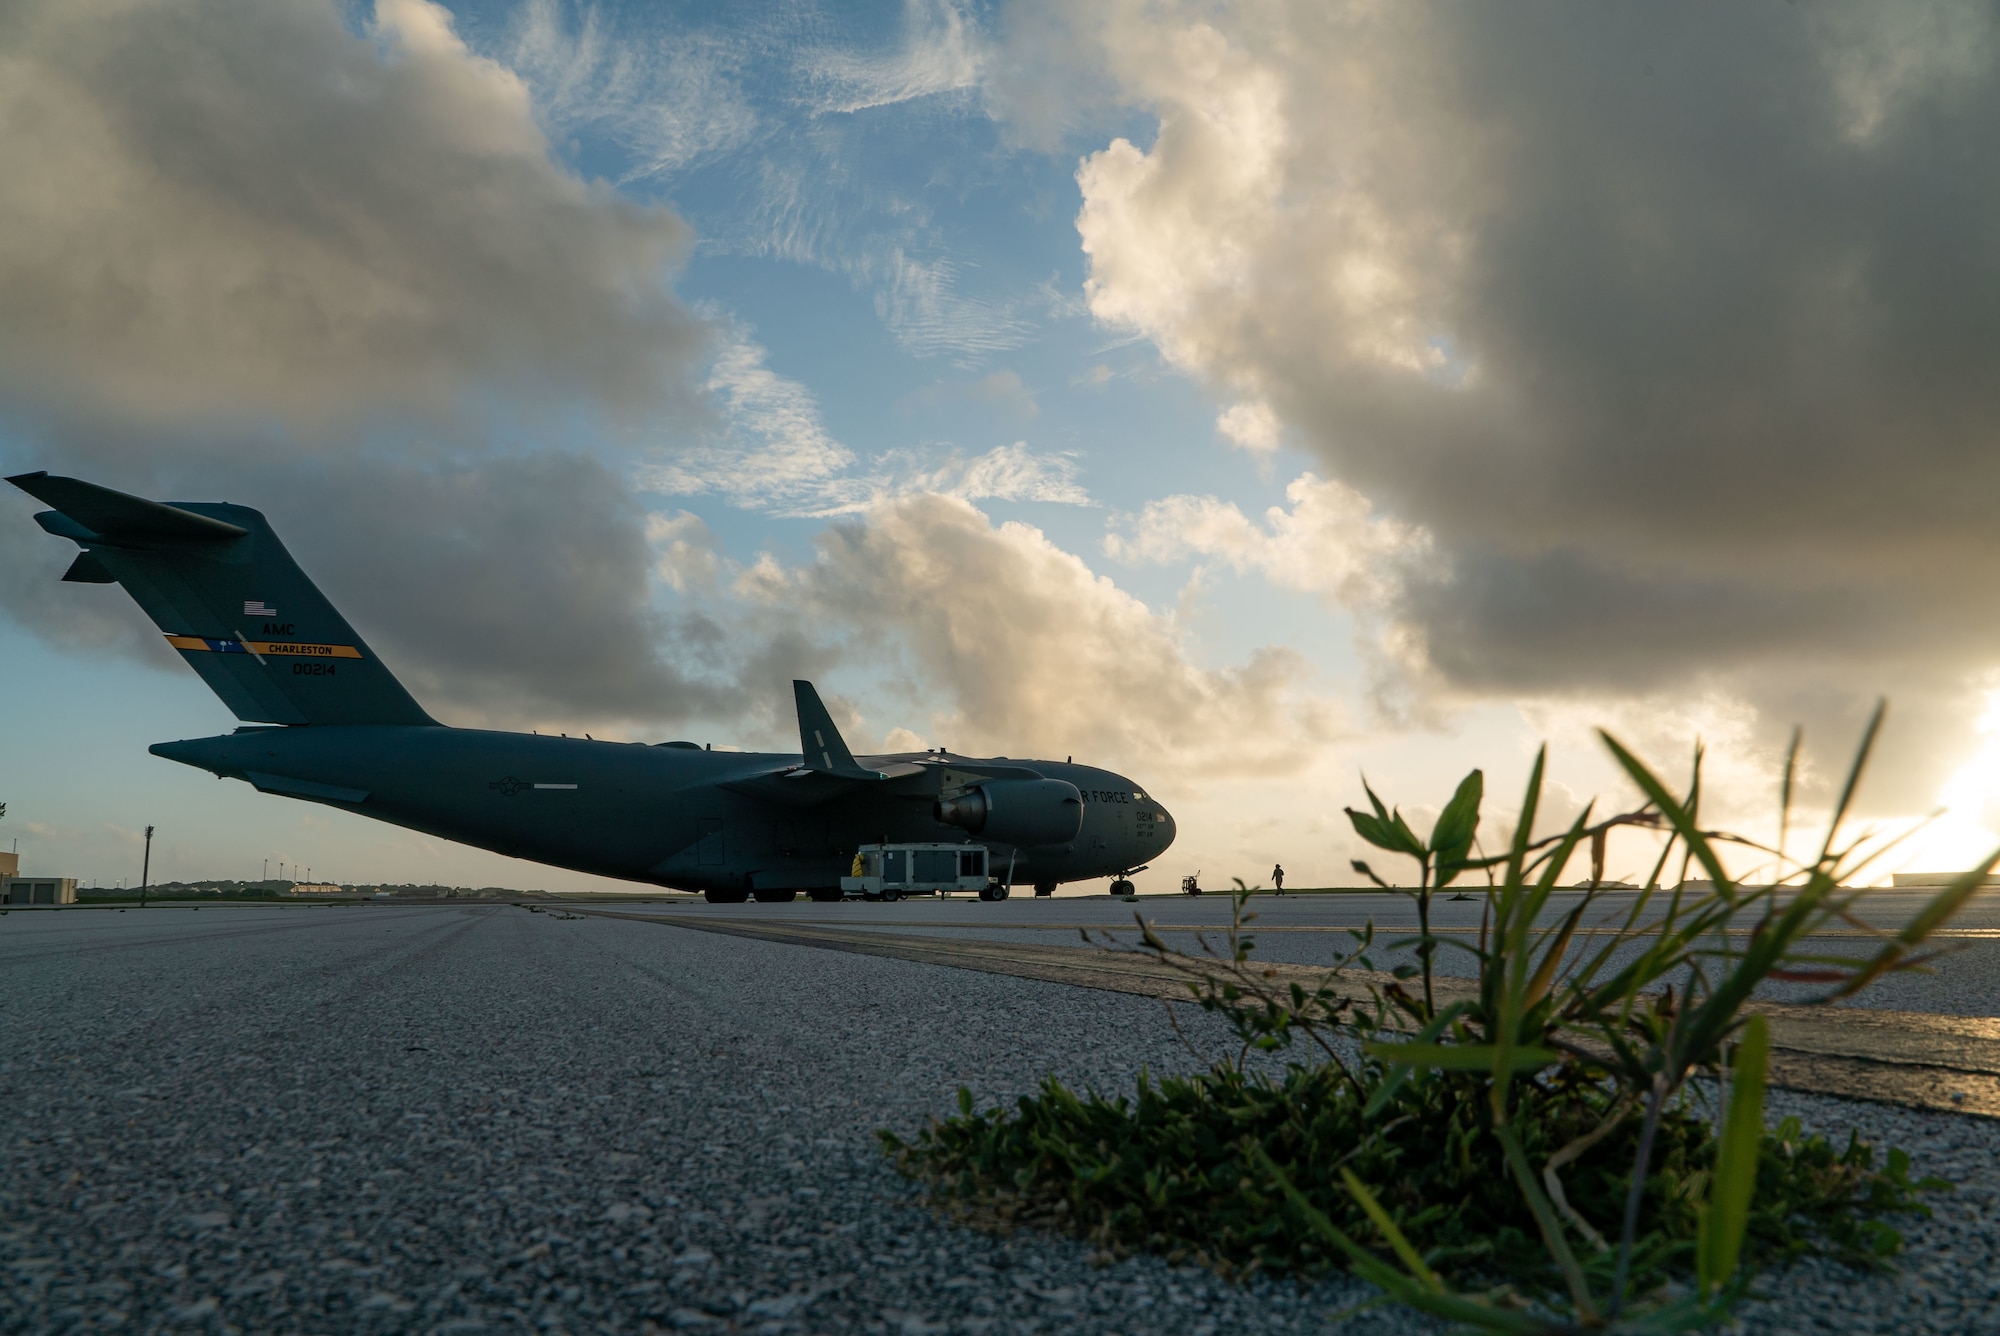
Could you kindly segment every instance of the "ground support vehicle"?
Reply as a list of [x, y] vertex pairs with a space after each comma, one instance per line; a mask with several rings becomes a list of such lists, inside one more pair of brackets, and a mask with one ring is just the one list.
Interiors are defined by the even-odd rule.
[[851, 875], [841, 878], [843, 897], [895, 901], [909, 895], [934, 894], [943, 897], [962, 892], [976, 892], [980, 899], [996, 901], [1007, 898], [1009, 889], [1004, 879], [989, 877], [987, 848], [979, 845], [932, 843], [863, 844], [858, 848]]

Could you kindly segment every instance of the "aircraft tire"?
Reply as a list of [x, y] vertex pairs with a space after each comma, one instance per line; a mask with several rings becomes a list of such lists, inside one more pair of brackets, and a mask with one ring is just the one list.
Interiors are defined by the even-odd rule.
[[758, 888], [753, 893], [758, 903], [787, 903], [795, 900], [797, 893], [795, 888], [782, 889], [772, 888]]
[[1057, 885], [1055, 881], [1040, 881], [1033, 884], [1034, 893], [1036, 897], [1050, 897], [1054, 895]]
[[1130, 881], [1122, 878], [1112, 881], [1109, 892], [1114, 896], [1121, 897], [1132, 897], [1136, 895], [1136, 886]]
[[831, 902], [838, 902], [844, 898], [843, 892], [837, 888], [812, 888], [807, 891], [808, 896], [812, 901], [824, 903]]
[[747, 889], [739, 888], [711, 888], [703, 892], [707, 903], [722, 904], [740, 904], [747, 900], [749, 893]]

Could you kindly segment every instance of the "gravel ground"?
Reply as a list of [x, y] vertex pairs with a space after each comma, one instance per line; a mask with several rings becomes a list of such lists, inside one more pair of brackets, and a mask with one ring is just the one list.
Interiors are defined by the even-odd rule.
[[[1207, 1273], [1144, 1258], [1100, 1265], [1076, 1242], [1025, 1233], [1000, 1240], [937, 1222], [875, 1147], [874, 1128], [917, 1129], [968, 1084], [981, 1101], [1011, 1098], [1052, 1072], [1072, 1083], [1127, 1088], [1143, 1064], [1162, 1071], [1192, 1065], [1152, 1001], [939, 967], [499, 906], [415, 908], [375, 906], [17, 913], [0, 919], [11, 1023], [1, 1035], [0, 1326], [7, 1330], [493, 1331], [1272, 1332], [1327, 1330], [1330, 1315], [1365, 1294], [1354, 1284], [1228, 1286]], [[1774, 1100], [1814, 1125], [1888, 1137], [1964, 1187], [1912, 1228], [1904, 1274], [1869, 1278], [1832, 1266], [1802, 1266], [1771, 1283], [1782, 1300], [1749, 1315], [1749, 1331], [2000, 1331], [2000, 1258], [1994, 1258], [1997, 1123], [1779, 1093]], [[1431, 1331], [1409, 1315], [1374, 1311], [1341, 1328], [1357, 1334]]]

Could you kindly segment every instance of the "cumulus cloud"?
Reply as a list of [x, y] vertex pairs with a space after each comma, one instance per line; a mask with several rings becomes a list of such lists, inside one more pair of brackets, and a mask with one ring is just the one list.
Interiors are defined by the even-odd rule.
[[[1467, 682], [1497, 670], [1515, 687], [1528, 675], [1507, 641], [1524, 621], [1585, 631], [1620, 606], [1619, 640], [1669, 673], [1746, 648], [1836, 649], [1861, 631], [1922, 641], [1928, 651], [1993, 653], [1994, 633], [1944, 610], [2000, 610], [2000, 550], [1983, 537], [2000, 458], [1990, 449], [2000, 386], [1987, 372], [2000, 270], [1985, 224], [2000, 203], [2000, 171], [1980, 148], [2000, 111], [1992, 11], [1978, 6], [1752, 8], [1716, 14], [1622, 9], [1505, 16], [1475, 7], [1296, 4], [1240, 9], [1110, 6], [1103, 57], [1127, 97], [1157, 111], [1160, 130], [1149, 148], [1120, 138], [1083, 161], [1080, 223], [1094, 313], [1143, 334], [1230, 400], [1269, 408], [1346, 483], [1437, 536], [1457, 574], [1411, 603], [1464, 646], [1445, 666]], [[1535, 677], [1569, 683], [1607, 667], [1598, 661], [1543, 654]], [[1247, 445], [1270, 439], [1255, 410], [1231, 409], [1224, 430]]]
[[520, 78], [463, 46], [445, 9], [421, 0], [381, 0], [357, 36], [333, 0], [278, 0], [246, 6], [215, 0], [27, 0], [0, 13], [0, 152], [0, 387], [14, 411], [39, 421], [105, 416], [125, 422], [280, 421], [293, 428], [369, 419], [386, 410], [449, 408], [476, 390], [522, 400], [543, 393], [618, 411], [643, 411], [673, 398], [699, 331], [667, 285], [687, 235], [668, 210], [634, 204], [555, 165]]
[[286, 489], [290, 499], [263, 508], [321, 587], [366, 633], [419, 698], [457, 716], [454, 722], [550, 719], [658, 722], [735, 713], [744, 703], [737, 683], [692, 672], [682, 656], [716, 634], [700, 617], [677, 617], [655, 609], [650, 579], [656, 561], [643, 514], [621, 477], [595, 458], [543, 452], [484, 459], [446, 467], [340, 463], [317, 471], [309, 489]]
[[1259, 524], [1235, 505], [1211, 496], [1176, 495], [1148, 503], [1138, 515], [1119, 517], [1104, 543], [1109, 556], [1134, 563], [1167, 563], [1193, 555], [1217, 560], [1240, 572], [1257, 572], [1279, 587], [1313, 594], [1350, 611], [1381, 611], [1401, 589], [1399, 577], [1422, 570], [1434, 547], [1429, 532], [1375, 512], [1370, 502], [1351, 487], [1307, 473], [1291, 482], [1285, 491], [1292, 508], [1268, 507]]
[[[422, 0], [380, 0], [351, 32], [332, 0], [281, 0], [255, 5], [87, 0], [0, 10], [0, 170], [12, 184], [0, 194], [0, 400], [16, 433], [7, 445], [40, 465], [150, 496], [234, 500], [266, 510], [307, 567], [442, 716], [489, 721], [668, 719], [737, 708], [729, 674], [714, 672], [711, 626], [655, 611], [641, 511], [610, 464], [556, 451], [503, 450], [485, 435], [492, 408], [659, 421], [692, 397], [706, 329], [669, 287], [687, 230], [668, 210], [634, 204], [559, 167], [519, 77], [466, 49], [445, 10]], [[0, 607], [56, 644], [171, 662], [121, 591], [55, 583], [68, 552], [24, 521], [34, 504], [15, 495], [0, 548]], [[766, 646], [746, 639], [731, 664], [753, 661]]]
[[1195, 663], [1172, 617], [1154, 612], [1030, 525], [994, 522], [966, 501], [934, 494], [884, 501], [857, 518], [834, 523], [820, 535], [814, 560], [789, 569], [767, 558], [740, 575], [738, 592], [766, 606], [805, 610], [861, 645], [902, 655], [917, 683], [947, 700], [931, 719], [933, 738], [958, 750], [1087, 756], [1108, 764], [1172, 769], [1181, 784], [1208, 777], [1293, 771], [1342, 729], [1336, 714], [1304, 688], [1310, 667], [1290, 649], [1259, 649], [1237, 667], [1213, 668]]
[[1231, 408], [1223, 432], [1253, 449], [1284, 433], [1385, 512], [1434, 536], [1438, 561], [1397, 596], [1443, 678], [1475, 693], [1647, 693], [1702, 678], [1750, 701], [1798, 696], [1786, 682], [1801, 677], [1829, 691], [1816, 720], [1848, 716], [1876, 690], [1944, 692], [1962, 707], [1971, 677], [2000, 657], [2000, 546], [1990, 541], [1990, 497], [2000, 493], [2000, 380], [1991, 375], [2000, 269], [1989, 222], [2000, 212], [2000, 164], [1984, 149], [2000, 116], [2000, 19], [1984, 4], [1498, 11], [1475, 6], [1294, 3], [1236, 7], [1108, 2], [1052, 22], [1097, 51], [1099, 79], [1158, 119], [1151, 142], [1117, 137], [1082, 160], [1079, 226], [1096, 317], [1145, 336]]

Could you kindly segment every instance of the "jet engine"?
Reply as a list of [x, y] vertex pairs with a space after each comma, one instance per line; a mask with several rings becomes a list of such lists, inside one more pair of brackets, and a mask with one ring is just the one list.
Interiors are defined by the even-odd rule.
[[999, 843], [1027, 846], [1060, 844], [1074, 839], [1081, 827], [1083, 810], [1081, 794], [1075, 786], [1059, 779], [996, 779], [940, 799], [933, 808], [936, 820]]

